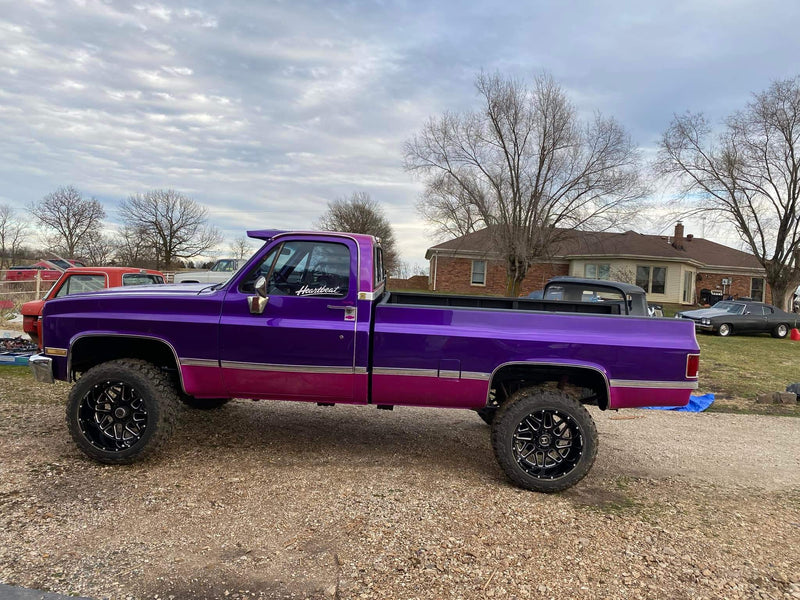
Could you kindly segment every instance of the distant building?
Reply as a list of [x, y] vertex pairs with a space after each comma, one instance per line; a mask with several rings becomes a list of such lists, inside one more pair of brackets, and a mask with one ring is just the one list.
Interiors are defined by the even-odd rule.
[[[522, 294], [541, 289], [552, 276], [564, 275], [628, 281], [644, 288], [651, 302], [690, 304], [726, 297], [749, 297], [755, 300], [769, 301], [771, 294], [765, 283], [765, 272], [754, 256], [712, 241], [684, 234], [684, 226], [677, 222], [673, 236], [644, 235], [631, 231], [616, 233], [566, 230], [551, 250], [549, 258], [535, 263], [530, 268], [522, 285]], [[504, 294], [506, 286], [506, 264], [501, 255], [493, 249], [490, 230], [484, 229], [428, 248], [425, 258], [430, 261], [429, 289], [442, 292]]]

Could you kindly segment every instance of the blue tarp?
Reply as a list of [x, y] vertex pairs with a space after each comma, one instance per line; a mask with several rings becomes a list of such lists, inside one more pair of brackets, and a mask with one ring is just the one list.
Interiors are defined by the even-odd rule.
[[714, 402], [715, 396], [712, 392], [701, 396], [690, 396], [690, 401], [686, 406], [680, 407], [646, 407], [648, 408], [658, 410], [668, 410], [686, 412], [701, 412], [705, 410]]

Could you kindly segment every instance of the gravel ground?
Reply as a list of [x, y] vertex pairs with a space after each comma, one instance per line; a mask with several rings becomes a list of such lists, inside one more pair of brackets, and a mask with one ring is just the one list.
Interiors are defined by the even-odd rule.
[[652, 411], [593, 412], [602, 438], [595, 469], [577, 487], [556, 496], [526, 492], [508, 485], [492, 455], [487, 427], [473, 414], [464, 411], [401, 408], [391, 412], [362, 407], [327, 408], [297, 404], [236, 401], [213, 412], [182, 410], [178, 430], [165, 451], [147, 462], [126, 467], [106, 467], [85, 459], [68, 438], [62, 414], [67, 385], [39, 385], [13, 368], [0, 368], [0, 583], [99, 598], [776, 598], [800, 598], [800, 420], [794, 418]]

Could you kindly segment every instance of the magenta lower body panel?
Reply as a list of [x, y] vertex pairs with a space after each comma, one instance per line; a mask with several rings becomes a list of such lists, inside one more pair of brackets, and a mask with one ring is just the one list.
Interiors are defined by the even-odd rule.
[[329, 373], [267, 371], [230, 368], [222, 368], [222, 375], [226, 388], [232, 397], [281, 400], [296, 400], [316, 402], [366, 403], [367, 374], [359, 374]]
[[226, 390], [223, 384], [222, 376], [219, 367], [194, 366], [181, 365], [181, 373], [184, 388], [187, 394], [197, 397], [213, 398], [220, 397], [228, 397]]
[[380, 405], [397, 405], [476, 409], [486, 406], [489, 380], [464, 379], [403, 375], [376, 375], [372, 379], [372, 403]]
[[614, 409], [657, 406], [658, 407], [669, 407], [686, 406], [690, 399], [691, 389], [687, 389], [632, 387], [612, 387], [610, 389], [610, 401], [609, 408]]

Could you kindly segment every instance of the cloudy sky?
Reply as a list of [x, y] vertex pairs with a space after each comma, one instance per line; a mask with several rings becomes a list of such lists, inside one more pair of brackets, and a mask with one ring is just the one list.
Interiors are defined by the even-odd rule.
[[[171, 186], [208, 206], [213, 221], [230, 240], [252, 227], [307, 228], [325, 209], [328, 200], [365, 190], [385, 206], [406, 260], [420, 263], [431, 240], [413, 208], [422, 185], [402, 169], [402, 145], [432, 114], [475, 107], [474, 76], [482, 69], [524, 78], [548, 70], [565, 88], [581, 111], [599, 110], [620, 120], [646, 152], [652, 149], [674, 112], [700, 109], [717, 121], [746, 103], [752, 92], [765, 89], [773, 79], [800, 75], [800, 43], [793, 28], [800, 16], [800, 2], [735, 0], [646, 2], [640, 0], [499, 2], [233, 1], [227, 3], [194, 1], [0, 0], [0, 201], [21, 209], [62, 185], [71, 184], [102, 201], [113, 223], [119, 201], [132, 193]], [[701, 234], [699, 223], [688, 223], [687, 233]], [[655, 234], [663, 224], [643, 225]]]

